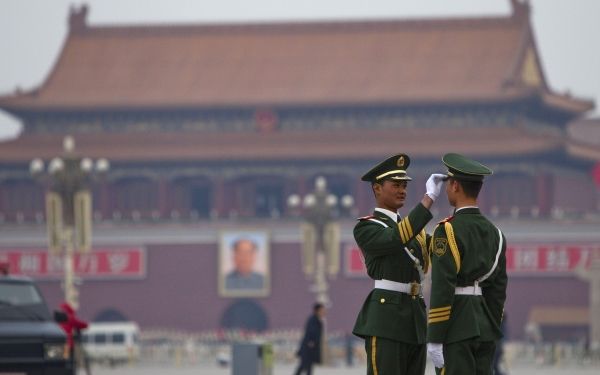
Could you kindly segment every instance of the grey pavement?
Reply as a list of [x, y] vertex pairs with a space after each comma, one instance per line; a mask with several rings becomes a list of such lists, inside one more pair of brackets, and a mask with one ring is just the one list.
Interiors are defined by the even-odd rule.
[[[215, 365], [191, 366], [184, 366], [180, 367], [159, 365], [151, 366], [141, 364], [134, 366], [125, 366], [113, 368], [96, 366], [92, 369], [92, 375], [157, 375], [161, 374], [186, 375], [231, 375], [231, 368], [220, 368]], [[561, 374], [572, 375], [600, 375], [600, 367], [582, 366], [575, 365], [571, 367], [538, 367], [526, 366], [510, 369], [509, 375], [557, 375]], [[366, 372], [365, 368], [357, 366], [352, 368], [344, 367], [316, 367], [313, 372], [314, 375], [364, 375]], [[276, 364], [272, 375], [293, 375], [295, 365], [291, 364]], [[425, 375], [434, 375], [433, 369], [428, 367]], [[79, 373], [84, 374], [81, 370]]]

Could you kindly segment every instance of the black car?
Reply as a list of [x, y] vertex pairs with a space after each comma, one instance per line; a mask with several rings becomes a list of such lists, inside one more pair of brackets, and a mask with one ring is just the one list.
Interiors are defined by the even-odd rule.
[[55, 312], [53, 317], [50, 313], [45, 301], [35, 284], [30, 278], [0, 275], [0, 374], [5, 373], [35, 375], [74, 375], [72, 361], [69, 357], [66, 335], [57, 322], [66, 321], [66, 314], [59, 312]]

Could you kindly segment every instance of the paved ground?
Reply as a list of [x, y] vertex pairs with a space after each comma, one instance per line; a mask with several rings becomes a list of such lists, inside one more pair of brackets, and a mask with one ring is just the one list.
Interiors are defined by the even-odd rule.
[[[219, 368], [215, 365], [176, 367], [169, 367], [160, 365], [150, 367], [146, 365], [138, 365], [130, 367], [126, 366], [114, 368], [100, 367], [95, 367], [91, 370], [93, 375], [163, 375], [169, 374], [176, 375], [231, 375], [231, 368]], [[600, 374], [600, 367], [592, 367], [578, 366], [566, 368], [564, 367], [537, 367], [524, 366], [520, 368], [511, 369], [509, 375], [557, 375], [561, 374], [572, 375], [596, 375]], [[331, 368], [318, 367], [313, 371], [313, 375], [364, 375], [366, 371], [361, 367], [346, 368], [348, 367]], [[272, 375], [292, 375], [294, 370], [294, 365], [281, 365], [277, 364], [275, 367]], [[432, 369], [428, 368], [425, 375], [433, 375], [434, 373]], [[81, 375], [85, 372], [80, 372]]]

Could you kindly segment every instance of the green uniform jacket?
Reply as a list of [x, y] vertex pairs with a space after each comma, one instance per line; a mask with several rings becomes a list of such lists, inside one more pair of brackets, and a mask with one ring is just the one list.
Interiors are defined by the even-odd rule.
[[[377, 211], [371, 216], [360, 219], [354, 229], [354, 237], [362, 252], [369, 277], [374, 280], [384, 279], [403, 283], [420, 282], [419, 274], [412, 260], [402, 247], [407, 246], [423, 265], [428, 266], [427, 237], [423, 229], [433, 216], [420, 202], [407, 216], [397, 223], [386, 215]], [[367, 297], [357, 318], [353, 331], [356, 336], [364, 337], [375, 336], [412, 344], [421, 344], [425, 342], [426, 328], [425, 304], [421, 298], [398, 292], [379, 289], [374, 289]]]
[[434, 343], [451, 343], [473, 338], [479, 341], [492, 341], [502, 337], [500, 325], [502, 319], [507, 285], [506, 262], [506, 242], [503, 236], [503, 244], [496, 269], [487, 279], [480, 284], [483, 296], [463, 295], [455, 295], [455, 287], [472, 286], [477, 279], [486, 274], [492, 269], [498, 249], [500, 236], [497, 228], [481, 214], [478, 208], [464, 208], [451, 217], [441, 222], [435, 229], [430, 248], [432, 272], [432, 281], [427, 341]]

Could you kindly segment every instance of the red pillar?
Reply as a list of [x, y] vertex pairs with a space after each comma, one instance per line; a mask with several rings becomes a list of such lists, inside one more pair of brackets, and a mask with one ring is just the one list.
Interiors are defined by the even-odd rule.
[[553, 206], [554, 196], [554, 176], [550, 173], [540, 173], [535, 177], [536, 185], [537, 205], [539, 209], [540, 216], [546, 216], [550, 215]]
[[286, 215], [292, 215], [299, 210], [297, 209], [293, 209], [288, 206], [288, 198], [292, 195], [296, 194], [302, 199], [307, 194], [306, 181], [307, 179], [305, 175], [300, 175], [295, 178], [288, 179], [288, 183], [286, 184], [285, 199], [285, 203], [284, 201]]
[[302, 197], [306, 195], [308, 190], [307, 187], [307, 177], [305, 175], [301, 175], [296, 178], [297, 183], [297, 194], [301, 196]]
[[215, 212], [218, 218], [225, 217], [227, 216], [227, 212], [229, 208], [225, 199], [225, 184], [222, 176], [218, 176], [211, 179], [212, 187], [212, 200], [211, 209]]
[[[5, 187], [4, 183], [0, 183], [0, 213], [4, 214], [4, 209], [5, 191]], [[47, 189], [44, 189], [44, 195], [46, 190]]]
[[109, 181], [103, 180], [100, 184], [98, 189], [99, 197], [99, 206], [98, 208], [100, 212], [103, 219], [106, 220], [106, 219], [110, 220], [112, 215], [111, 209], [112, 207], [110, 193], [110, 186]]
[[165, 177], [159, 177], [158, 182], [158, 209], [159, 213], [162, 218], [170, 218], [170, 209], [173, 207], [170, 207], [168, 197], [168, 182]]
[[258, 179], [254, 178], [248, 182], [241, 185], [243, 190], [241, 196], [243, 201], [238, 201], [238, 211], [240, 214], [240, 216], [247, 217], [255, 217], [256, 213], [256, 204], [255, 206], [257, 191], [258, 183]]

